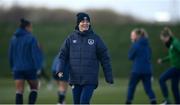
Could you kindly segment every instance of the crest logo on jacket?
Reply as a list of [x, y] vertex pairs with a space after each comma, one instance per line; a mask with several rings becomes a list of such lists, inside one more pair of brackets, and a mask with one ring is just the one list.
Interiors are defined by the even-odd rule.
[[73, 43], [77, 43], [77, 40], [73, 40]]
[[88, 39], [88, 43], [89, 45], [93, 45], [94, 43], [94, 39]]

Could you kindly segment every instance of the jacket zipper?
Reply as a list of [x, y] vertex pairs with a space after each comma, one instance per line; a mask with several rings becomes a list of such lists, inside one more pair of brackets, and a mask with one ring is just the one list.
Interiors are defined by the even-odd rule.
[[[80, 43], [81, 41], [80, 46], [80, 66], [81, 66], [80, 70], [82, 73], [82, 49], [83, 39], [80, 35]], [[80, 84], [81, 82], [81, 78], [82, 80], [81, 72], [80, 74]]]

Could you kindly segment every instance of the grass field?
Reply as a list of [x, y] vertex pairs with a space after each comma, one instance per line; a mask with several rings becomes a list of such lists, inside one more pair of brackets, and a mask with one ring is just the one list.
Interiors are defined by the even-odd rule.
[[[124, 79], [115, 79], [115, 85], [109, 86], [103, 81], [105, 80], [100, 80], [99, 86], [96, 90], [94, 95], [92, 99], [92, 103], [97, 104], [101, 103], [101, 104], [105, 103], [114, 104], [124, 103], [126, 99], [127, 88], [128, 84], [128, 75], [131, 69], [131, 62], [127, 58], [127, 53], [130, 45], [129, 34], [132, 29], [136, 27], [144, 27], [149, 33], [150, 40], [153, 52], [152, 59], [153, 68], [155, 77], [158, 78], [161, 73], [170, 65], [167, 63], [163, 65], [158, 65], [156, 62], [157, 58], [162, 57], [167, 55], [167, 51], [159, 39], [159, 35], [160, 31], [164, 26], [158, 25], [147, 25], [143, 24], [131, 25], [120, 25], [116, 24], [108, 25], [100, 25], [96, 24], [94, 30], [103, 38], [107, 45], [109, 49], [112, 60], [113, 75], [117, 78], [126, 78]], [[64, 25], [59, 23], [56, 24], [50, 23], [46, 24], [34, 24], [34, 33], [39, 40], [43, 47], [45, 55], [45, 59], [46, 65], [45, 69], [50, 70], [53, 59], [59, 50], [60, 45], [62, 44], [64, 39], [67, 35], [69, 33], [73, 30], [73, 25], [71, 24]], [[0, 24], [0, 32], [3, 34], [0, 39], [1, 50], [0, 53], [0, 65], [1, 69], [0, 78], [1, 76], [0, 83], [0, 104], [5, 103], [9, 104], [14, 103], [15, 92], [14, 83], [12, 79], [3, 79], [6, 78], [10, 78], [11, 76], [8, 60], [8, 56], [7, 54], [9, 41], [12, 34], [16, 28], [13, 24]], [[45, 104], [57, 104], [57, 86], [54, 84], [52, 91], [47, 90], [45, 83], [40, 89], [38, 98], [37, 103]], [[140, 83], [137, 89], [135, 96], [134, 103], [149, 103], [148, 98], [145, 93], [141, 83]], [[153, 83], [153, 87], [159, 103], [163, 101], [161, 93], [157, 79]], [[172, 26], [173, 31], [178, 38], [180, 38], [179, 32], [180, 33], [179, 29], [180, 25]], [[67, 96], [67, 103], [72, 103], [72, 98], [71, 89], [69, 89]], [[27, 104], [28, 92], [26, 88], [25, 93], [24, 102]], [[102, 70], [100, 70], [101, 78], [103, 74]], [[50, 75], [50, 71], [46, 72]]]
[[[128, 59], [128, 51], [131, 44], [129, 37], [131, 30], [135, 28], [145, 28], [149, 35], [149, 39], [152, 50], [152, 56], [153, 74], [156, 78], [153, 83], [153, 88], [158, 99], [158, 103], [162, 103], [162, 96], [157, 79], [163, 71], [169, 67], [169, 62], [162, 65], [157, 65], [157, 59], [163, 57], [167, 56], [167, 50], [164, 46], [160, 40], [159, 35], [161, 31], [165, 26], [169, 26], [172, 30], [175, 36], [180, 39], [180, 23], [175, 24], [171, 24], [141, 23], [132, 23], [127, 19], [121, 21], [118, 19], [122, 19], [122, 17], [116, 17], [116, 14], [111, 13], [103, 11], [102, 12], [98, 11], [94, 17], [92, 13], [91, 24], [94, 30], [103, 40], [108, 47], [112, 62], [113, 74], [114, 78], [121, 78], [115, 80], [115, 84], [112, 86], [110, 86], [104, 82], [104, 79], [100, 79], [99, 87], [96, 89], [92, 99], [92, 104], [122, 104], [126, 101], [126, 97], [128, 82], [128, 76], [131, 69], [131, 63]], [[27, 17], [34, 19], [33, 24], [33, 34], [38, 40], [42, 47], [45, 59], [45, 69], [48, 75], [51, 75], [51, 70], [52, 62], [54, 58], [59, 51], [59, 49], [67, 35], [71, 33], [74, 29], [75, 25], [75, 14], [67, 11], [60, 11], [52, 10], [50, 13], [50, 10], [35, 10], [37, 9], [29, 10], [27, 8], [27, 12], [23, 12], [26, 9], [22, 8], [24, 10], [18, 9], [13, 9], [7, 13], [6, 12], [8, 11], [0, 12], [4, 18], [0, 20], [0, 68], [1, 66], [0, 75], [0, 104], [13, 104], [15, 97], [15, 88], [13, 79], [11, 77], [11, 71], [9, 66], [8, 55], [9, 42], [13, 34], [18, 26], [18, 22], [20, 10], [22, 11], [22, 16]], [[57, 104], [57, 87], [55, 82], [51, 91], [47, 90], [47, 84], [44, 83], [41, 87], [39, 93], [37, 103], [42, 104]], [[133, 103], [149, 103], [149, 101], [141, 83], [140, 83], [137, 88], [134, 101]], [[72, 103], [72, 95], [70, 87], [67, 96], [67, 103], [70, 104]], [[25, 87], [24, 102], [27, 103], [28, 95], [28, 89]], [[103, 73], [100, 69], [100, 77], [103, 78]], [[102, 19], [100, 15], [104, 16]], [[42, 11], [44, 14], [43, 16]], [[41, 13], [41, 15], [38, 14]]]
[[[115, 79], [115, 84], [111, 86], [105, 83], [103, 79], [100, 79], [99, 87], [95, 90], [95, 93], [92, 99], [91, 103], [96, 104], [122, 104], [125, 102], [126, 98], [127, 89], [128, 83], [128, 79]], [[7, 79], [1, 78], [0, 81], [0, 104], [13, 104], [14, 102], [15, 94], [14, 81], [11, 79]], [[43, 83], [40, 89], [37, 102], [39, 104], [56, 104], [57, 102], [57, 87], [55, 83], [53, 83], [53, 85], [52, 90], [48, 90], [47, 87], [48, 86], [44, 83]], [[148, 98], [144, 91], [142, 84], [143, 83], [139, 83], [139, 84], [136, 91], [134, 101], [133, 103], [139, 104], [144, 103], [148, 104], [149, 102]], [[158, 103], [161, 103], [163, 99], [161, 93], [157, 79], [156, 78], [153, 82], [153, 88], [157, 97]], [[67, 102], [68, 104], [72, 104], [72, 96], [71, 89], [70, 87], [67, 96]], [[24, 103], [27, 103], [28, 95], [28, 89], [26, 85], [24, 99]]]

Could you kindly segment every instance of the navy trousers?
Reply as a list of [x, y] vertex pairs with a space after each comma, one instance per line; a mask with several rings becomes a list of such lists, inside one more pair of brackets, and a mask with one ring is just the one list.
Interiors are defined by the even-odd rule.
[[134, 97], [134, 95], [136, 87], [140, 80], [142, 80], [145, 91], [149, 98], [151, 102], [151, 103], [157, 100], [156, 99], [156, 98], [154, 93], [152, 89], [151, 80], [151, 76], [153, 75], [149, 74], [144, 74], [132, 73], [130, 79], [128, 90], [127, 101], [127, 103], [131, 103]]
[[96, 85], [73, 85], [72, 91], [73, 95], [74, 104], [90, 104], [90, 101], [93, 94], [94, 90], [96, 87]]
[[180, 104], [180, 93], [178, 85], [179, 85], [180, 75], [180, 69], [178, 69], [174, 67], [170, 68], [162, 74], [161, 75], [159, 81], [160, 87], [162, 91], [162, 93], [165, 99], [169, 97], [168, 90], [166, 83], [167, 80], [171, 80], [171, 87], [172, 91], [175, 101], [176, 104]]

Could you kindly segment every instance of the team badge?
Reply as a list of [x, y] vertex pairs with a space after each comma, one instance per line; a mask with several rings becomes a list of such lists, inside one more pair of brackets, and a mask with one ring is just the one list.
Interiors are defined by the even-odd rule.
[[77, 40], [73, 40], [73, 43], [77, 43]]
[[94, 44], [94, 40], [92, 39], [88, 39], [88, 43], [89, 45], [93, 45]]

